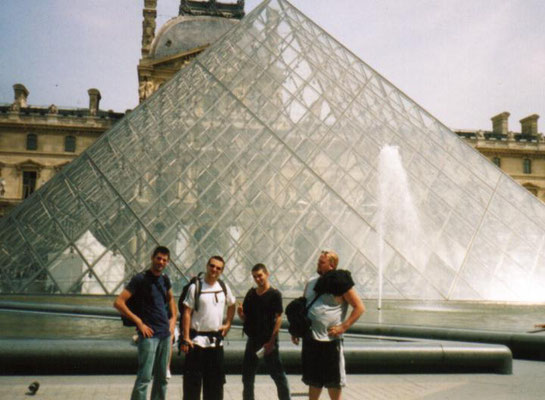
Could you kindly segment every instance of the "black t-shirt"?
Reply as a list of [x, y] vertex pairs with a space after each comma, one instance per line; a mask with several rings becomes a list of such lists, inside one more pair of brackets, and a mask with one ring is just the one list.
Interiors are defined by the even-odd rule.
[[170, 336], [168, 314], [167, 293], [171, 288], [171, 284], [167, 275], [156, 276], [148, 270], [144, 273], [140, 273], [133, 277], [126, 288], [134, 296], [139, 296], [141, 299], [140, 317], [144, 323], [154, 331], [153, 338], [164, 338]]
[[245, 316], [244, 331], [248, 336], [264, 343], [268, 341], [271, 337], [274, 327], [276, 315], [281, 314], [283, 310], [282, 303], [282, 295], [279, 291], [271, 287], [263, 295], [258, 295], [255, 288], [251, 288], [246, 295], [243, 304], [243, 309]]

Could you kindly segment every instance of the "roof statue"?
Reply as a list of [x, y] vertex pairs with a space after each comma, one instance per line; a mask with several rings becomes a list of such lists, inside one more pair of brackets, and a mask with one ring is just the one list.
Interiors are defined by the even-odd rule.
[[197, 16], [201, 15], [212, 16], [218, 16], [228, 18], [232, 18], [241, 19], [244, 15], [244, 0], [238, 0], [234, 3], [218, 2], [214, 0], [180, 0], [179, 15], [190, 15]]
[[337, 250], [342, 267], [349, 270], [362, 297], [416, 300], [545, 301], [545, 205], [285, 0], [266, 0], [196, 58], [9, 214], [0, 220], [0, 292], [5, 293], [118, 293], [130, 277], [148, 265], [150, 252], [158, 243], [172, 249], [169, 273], [177, 293], [189, 277], [196, 275], [209, 255], [220, 254], [226, 258], [224, 277], [237, 295], [243, 295], [248, 288], [248, 268], [259, 261], [274, 268], [272, 283], [290, 297], [300, 294], [306, 278], [315, 272], [315, 262], [324, 247]]

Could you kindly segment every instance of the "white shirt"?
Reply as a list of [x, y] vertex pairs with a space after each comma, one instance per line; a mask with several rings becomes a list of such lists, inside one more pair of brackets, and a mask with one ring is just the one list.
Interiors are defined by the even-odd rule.
[[[226, 285], [227, 296], [226, 297], [218, 281], [211, 285], [202, 280], [201, 293], [200, 292], [198, 311], [195, 310], [195, 291], [196, 285], [192, 284], [189, 288], [183, 304], [193, 310], [191, 318], [191, 323], [190, 328], [194, 330], [203, 332], [218, 331], [222, 325], [224, 313], [225, 303], [229, 306], [234, 305], [236, 300], [231, 291], [230, 287]], [[203, 347], [214, 347], [214, 343], [206, 336], [196, 336], [193, 340], [194, 344]]]

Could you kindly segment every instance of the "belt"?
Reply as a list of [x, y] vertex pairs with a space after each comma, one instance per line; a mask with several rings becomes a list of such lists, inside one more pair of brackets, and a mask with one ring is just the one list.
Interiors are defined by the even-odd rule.
[[221, 332], [222, 331], [197, 331], [193, 329], [190, 329], [190, 338], [192, 339], [196, 337], [197, 336], [203, 336], [208, 337], [211, 342], [214, 346], [218, 346], [223, 340], [224, 338]]

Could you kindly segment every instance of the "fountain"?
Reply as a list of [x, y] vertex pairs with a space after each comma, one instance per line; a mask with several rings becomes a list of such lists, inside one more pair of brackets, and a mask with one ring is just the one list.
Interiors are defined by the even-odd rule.
[[414, 267], [425, 266], [430, 253], [424, 244], [424, 236], [418, 214], [411, 192], [408, 178], [397, 146], [386, 145], [381, 148], [379, 156], [378, 179], [378, 221], [377, 225], [379, 253], [379, 282], [377, 307], [380, 311], [382, 304], [383, 281], [385, 262], [385, 243], [395, 244], [396, 248], [405, 250], [402, 254]]

